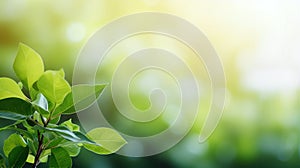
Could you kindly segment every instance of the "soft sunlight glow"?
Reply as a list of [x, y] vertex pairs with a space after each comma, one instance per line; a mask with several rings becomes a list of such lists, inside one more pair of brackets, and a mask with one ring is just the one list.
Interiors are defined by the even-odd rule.
[[84, 37], [86, 33], [86, 29], [84, 25], [80, 23], [73, 23], [68, 26], [66, 34], [68, 39], [69, 40], [73, 42], [77, 42], [81, 41]]

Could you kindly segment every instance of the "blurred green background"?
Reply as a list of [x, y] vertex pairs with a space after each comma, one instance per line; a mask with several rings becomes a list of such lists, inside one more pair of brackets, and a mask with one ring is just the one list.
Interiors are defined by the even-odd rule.
[[[300, 161], [300, 131], [300, 96], [300, 46], [300, 16], [299, 12], [300, 2], [294, 0], [280, 1], [257, 1], [240, 1], [234, 0], [222, 1], [218, 0], [206, 1], [188, 0], [184, 1], [174, 0], [136, 0], [124, 1], [118, 0], [62, 1], [38, 1], [1, 0], [0, 5], [0, 76], [16, 78], [12, 68], [13, 61], [17, 51], [18, 43], [22, 42], [32, 47], [43, 57], [46, 69], [57, 69], [64, 68], [68, 80], [72, 83], [72, 75], [77, 56], [81, 48], [92, 34], [106, 24], [120, 17], [139, 12], [150, 11], [169, 13], [185, 19], [198, 27], [205, 34], [215, 48], [223, 63], [227, 81], [227, 92], [226, 103], [223, 116], [217, 128], [208, 141], [202, 144], [197, 143], [203, 119], [201, 115], [192, 130], [181, 142], [171, 149], [158, 155], [142, 158], [133, 158], [117, 155], [99, 156], [85, 150], [81, 152], [79, 156], [73, 159], [73, 167], [109, 168], [120, 167], [155, 167], [194, 168], [203, 167], [207, 168], [230, 167], [300, 167]], [[204, 99], [199, 111], [205, 114], [209, 106], [209, 100]], [[108, 66], [98, 75], [103, 75], [103, 81], [112, 69]], [[6, 137], [2, 136], [0, 145]], [[140, 106], [146, 106], [141, 101]], [[145, 35], [144, 40], [149, 39]], [[208, 94], [203, 98], [209, 98]], [[72, 116], [76, 120], [77, 116]], [[103, 98], [105, 103], [105, 94]]]

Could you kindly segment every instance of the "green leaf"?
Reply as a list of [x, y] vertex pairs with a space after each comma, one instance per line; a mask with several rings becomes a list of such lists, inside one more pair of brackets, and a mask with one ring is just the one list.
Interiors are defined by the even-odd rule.
[[29, 138], [33, 140], [34, 138], [32, 134], [28, 131], [18, 128], [14, 127], [10, 127], [6, 128], [6, 129], [15, 131], [20, 134], [24, 137], [25, 137]]
[[[29, 154], [27, 158], [26, 162], [29, 163], [33, 164], [34, 162], [35, 156], [34, 156], [31, 154]], [[48, 160], [48, 155], [42, 157], [38, 160], [42, 163], [46, 163]]]
[[0, 118], [11, 120], [16, 120], [14, 121], [22, 120], [26, 119], [26, 116], [15, 113], [9, 112], [4, 112], [0, 111]]
[[72, 119], [70, 119], [66, 121], [61, 124], [62, 126], [66, 126], [69, 130], [74, 131], [80, 131], [80, 129], [79, 125], [72, 123]]
[[55, 116], [53, 119], [52, 117], [49, 123], [54, 124], [56, 124], [60, 121], [61, 115], [57, 115], [59, 116]]
[[22, 168], [26, 161], [29, 153], [29, 148], [27, 147], [18, 146], [16, 147], [9, 153], [8, 160], [9, 166], [15, 168]]
[[37, 82], [37, 86], [40, 92], [51, 102], [57, 105], [61, 104], [68, 93], [71, 92], [71, 88], [67, 81], [64, 78], [64, 74], [63, 70], [59, 70], [61, 71], [48, 71], [44, 72], [44, 73]]
[[0, 168], [6, 168], [6, 161], [4, 156], [0, 153]]
[[80, 148], [77, 144], [70, 142], [67, 142], [63, 143], [59, 146], [65, 149], [71, 157], [73, 157], [77, 156], [80, 152], [81, 146]]
[[87, 108], [95, 102], [98, 97], [99, 97], [106, 85], [89, 85], [81, 84], [83, 85], [78, 85], [72, 86], [72, 92], [67, 95], [64, 100], [62, 104], [56, 108], [55, 112], [53, 114], [55, 115], [63, 113], [64, 114], [70, 114], [75, 113], [78, 111], [80, 111]]
[[83, 144], [85, 148], [89, 150], [98, 154], [110, 154], [115, 152], [121, 148], [121, 147], [127, 143], [116, 131], [109, 128], [95, 128], [87, 133], [87, 136], [97, 144], [87, 144], [85, 143]]
[[35, 159], [35, 156], [34, 156], [30, 154], [29, 154], [26, 160], [27, 163], [29, 163], [33, 164]]
[[90, 139], [85, 135], [81, 132], [77, 131], [72, 132], [78, 137], [81, 139], [81, 142], [89, 143], [94, 144], [96, 143]]
[[48, 161], [48, 157], [51, 153], [51, 149], [46, 149], [48, 150], [43, 150], [43, 151], [40, 158], [40, 162], [45, 163]]
[[47, 144], [46, 149], [48, 149], [58, 146], [64, 139], [64, 138], [57, 136], [59, 137], [53, 138], [55, 139], [49, 140], [51, 141]]
[[8, 157], [11, 151], [17, 146], [19, 146], [26, 147], [26, 143], [22, 137], [23, 136], [19, 136], [21, 135], [14, 133], [16, 134], [11, 134], [4, 142], [3, 149], [5, 156], [7, 156]]
[[80, 142], [92, 143], [94, 142], [88, 139], [88, 138], [77, 132], [73, 132], [69, 130], [66, 126], [57, 126], [52, 128], [50, 127], [45, 127], [47, 128], [37, 125], [33, 127], [36, 129], [38, 129], [40, 130], [53, 132], [70, 141], [79, 143]]
[[26, 87], [30, 90], [34, 82], [36, 82], [44, 72], [44, 65], [42, 60], [39, 54], [29, 47], [27, 45], [20, 43], [19, 46], [18, 52], [14, 62], [13, 67], [15, 72], [18, 77]]
[[[4, 113], [6, 112], [10, 113], [14, 113], [19, 114], [24, 116], [28, 116], [32, 114], [33, 114], [33, 110], [31, 104], [28, 102], [18, 98], [9, 98], [1, 100], [0, 101], [0, 112]], [[6, 118], [9, 119], [9, 118], [10, 117]], [[12, 119], [14, 118], [12, 117], [11, 117]]]
[[45, 115], [49, 114], [48, 107], [48, 102], [44, 95], [40, 93], [36, 96], [38, 97], [32, 102], [33, 106], [34, 104], [36, 108], [39, 113]]
[[35, 111], [33, 114], [31, 119], [33, 120], [29, 121], [31, 120], [27, 120], [28, 124], [32, 125], [33, 123], [33, 126], [37, 124], [43, 125], [46, 121], [47, 120], [44, 116], [39, 113], [40, 112]]
[[64, 149], [60, 147], [56, 148], [55, 148], [51, 150], [50, 163], [49, 161], [50, 168], [68, 168], [72, 166], [72, 161], [67, 151]]
[[36, 155], [37, 151], [37, 148], [38, 144], [34, 142], [30, 139], [27, 139], [27, 144], [29, 148], [33, 155]]
[[0, 100], [3, 99], [9, 98], [13, 97], [18, 98], [25, 100], [29, 100], [28, 99], [22, 92], [19, 86], [16, 82], [9, 78], [3, 77], [1, 78], [0, 79]]

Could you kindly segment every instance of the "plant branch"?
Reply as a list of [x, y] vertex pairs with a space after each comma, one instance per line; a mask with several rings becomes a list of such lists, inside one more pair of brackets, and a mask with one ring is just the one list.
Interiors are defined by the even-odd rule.
[[43, 145], [44, 135], [41, 135], [39, 131], [38, 132], [38, 141], [39, 145], [38, 143], [38, 148], [35, 158], [33, 166], [33, 168], [36, 168], [39, 163], [39, 159], [43, 150]]
[[[40, 161], [39, 160], [41, 155], [43, 151], [43, 145], [44, 135], [39, 132], [41, 131], [37, 131], [38, 135], [38, 148], [35, 158], [33, 166], [33, 168], [36, 168]], [[47, 128], [47, 126], [51, 120], [51, 118], [52, 114], [55, 109], [55, 107], [50, 113], [49, 118], [45, 122], [42, 116], [43, 115], [40, 115], [43, 123], [45, 128], [46, 126]]]

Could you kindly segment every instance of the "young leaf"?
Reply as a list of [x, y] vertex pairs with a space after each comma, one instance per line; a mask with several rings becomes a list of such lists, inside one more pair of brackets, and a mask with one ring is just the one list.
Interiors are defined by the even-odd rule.
[[83, 144], [85, 148], [89, 150], [98, 154], [110, 154], [115, 152], [121, 148], [121, 147], [127, 143], [117, 132], [109, 128], [95, 128], [87, 133], [87, 136], [97, 144], [87, 144], [85, 143]]
[[[26, 162], [29, 163], [33, 164], [34, 162], [35, 156], [34, 156], [30, 154], [29, 154], [27, 158]], [[46, 156], [40, 157], [39, 161], [42, 163], [46, 163], [48, 160], [48, 155]]]
[[43, 150], [43, 151], [40, 158], [40, 162], [47, 162], [48, 161], [48, 157], [51, 153], [51, 149], [46, 149], [48, 150]]
[[48, 102], [44, 95], [40, 93], [37, 96], [36, 100], [33, 101], [32, 104], [35, 105], [36, 109], [37, 107], [38, 112], [44, 115], [45, 115], [49, 114], [48, 107]]
[[28, 99], [22, 92], [19, 86], [16, 82], [9, 78], [3, 77], [1, 78], [0, 79], [0, 100], [3, 99], [9, 98], [13, 97], [18, 98], [25, 100], [29, 100]]
[[72, 119], [70, 119], [66, 121], [59, 125], [64, 126], [66, 126], [69, 130], [74, 131], [80, 131], [80, 127], [76, 124], [72, 123]]
[[33, 164], [35, 159], [35, 156], [31, 154], [29, 154], [26, 160], [27, 163], [29, 163]]
[[39, 54], [29, 47], [27, 45], [20, 43], [19, 46], [18, 52], [13, 65], [14, 70], [17, 76], [28, 89], [31, 90], [32, 84], [38, 80], [43, 73], [44, 71], [44, 67], [43, 62]]
[[69, 93], [65, 98], [62, 104], [56, 108], [55, 113], [54, 111], [53, 115], [64, 114], [70, 114], [75, 113], [78, 111], [80, 111], [87, 108], [95, 102], [98, 97], [99, 97], [106, 85], [94, 85], [96, 86], [90, 85], [85, 85], [81, 84], [83, 85], [78, 85], [72, 86], [72, 92]]
[[7, 156], [8, 158], [10, 151], [11, 153], [12, 149], [16, 147], [16, 146], [20, 146], [25, 147], [26, 145], [26, 144], [23, 138], [18, 134], [11, 134], [4, 142], [3, 150], [6, 157]]
[[40, 92], [51, 102], [57, 105], [61, 104], [68, 93], [71, 92], [71, 88], [68, 83], [64, 78], [64, 74], [63, 70], [59, 70], [61, 71], [48, 71], [44, 72], [44, 73], [37, 82], [37, 86]]
[[49, 163], [51, 168], [70, 168], [72, 165], [72, 161], [67, 151], [64, 149], [60, 147], [56, 148], [55, 148], [51, 150], [51, 154]]
[[15, 168], [22, 168], [26, 161], [29, 153], [29, 149], [28, 147], [16, 146], [9, 154], [8, 158], [9, 166]]

